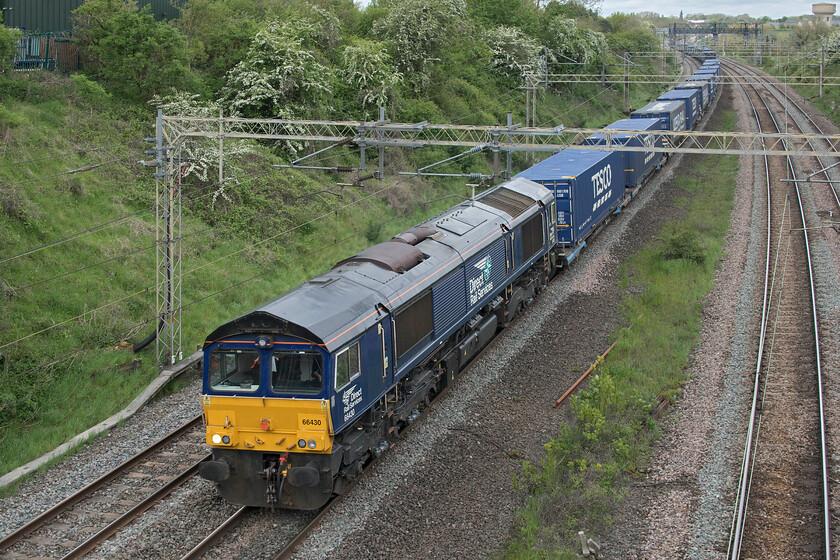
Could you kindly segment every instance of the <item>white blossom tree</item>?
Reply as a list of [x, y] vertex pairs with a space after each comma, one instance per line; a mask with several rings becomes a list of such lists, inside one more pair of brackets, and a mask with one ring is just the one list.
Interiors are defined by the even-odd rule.
[[[205, 139], [191, 138], [184, 141], [182, 156], [184, 161], [179, 171], [182, 179], [192, 175], [205, 182], [209, 181], [209, 170], [218, 169], [219, 161], [219, 146], [218, 142]], [[199, 101], [199, 95], [181, 91], [174, 91], [168, 95], [153, 99], [150, 103], [162, 109], [165, 115], [217, 118], [222, 105], [217, 102], [209, 101]], [[243, 140], [224, 143], [224, 158], [228, 176], [236, 174], [236, 157], [254, 152], [254, 147], [251, 142]], [[219, 185], [212, 195], [212, 206], [219, 197], [230, 200], [224, 191], [226, 185]]]
[[520, 79], [524, 79], [525, 74], [532, 71], [535, 67], [541, 48], [536, 40], [513, 27], [501, 26], [485, 31], [484, 39], [493, 56], [492, 62], [495, 69], [503, 73]]
[[301, 25], [299, 21], [282, 24], [272, 21], [256, 34], [246, 58], [228, 72], [226, 85], [221, 92], [221, 101], [230, 110], [239, 115], [250, 117], [298, 118], [304, 114], [307, 106], [317, 106], [328, 110], [327, 101], [332, 93], [330, 69], [319, 61], [314, 52], [304, 46], [311, 30], [308, 24]]
[[574, 19], [567, 19], [559, 16], [551, 20], [548, 26], [548, 47], [555, 62], [567, 62], [571, 60], [584, 65], [592, 64], [600, 59], [606, 47], [606, 40], [604, 34], [584, 27], [579, 27]]
[[348, 45], [343, 52], [343, 64], [342, 75], [345, 81], [354, 88], [358, 90], [358, 99], [363, 109], [372, 109], [386, 105], [389, 99], [393, 97], [395, 90], [403, 81], [402, 75], [393, 68], [391, 58], [382, 43], [365, 40], [358, 40], [352, 45]]

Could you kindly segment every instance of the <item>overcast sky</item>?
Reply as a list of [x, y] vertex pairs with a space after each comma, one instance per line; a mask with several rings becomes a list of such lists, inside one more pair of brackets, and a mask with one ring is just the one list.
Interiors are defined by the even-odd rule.
[[811, 13], [812, 2], [772, 0], [759, 1], [751, 0], [736, 2], [729, 0], [688, 0], [684, 2], [677, 2], [666, 0], [603, 0], [600, 9], [601, 16], [608, 16], [614, 12], [634, 13], [644, 11], [650, 11], [669, 16], [678, 16], [681, 9], [686, 14], [703, 13], [707, 14], [718, 13], [733, 15], [747, 14], [757, 18], [765, 15], [775, 19], [785, 16], [796, 16]]
[[[787, 1], [781, 0], [747, 0], [736, 2], [729, 0], [688, 0], [684, 2], [675, 2], [671, 0], [603, 0], [600, 9], [601, 16], [608, 16], [615, 12], [634, 13], [645, 11], [655, 12], [667, 16], [678, 16], [681, 9], [685, 15], [699, 13], [711, 14], [718, 13], [736, 16], [746, 13], [752, 17], [759, 18], [766, 15], [773, 19], [777, 19], [784, 16], [797, 16], [812, 13], [812, 3], [818, 2], [804, 2], [800, 0]], [[365, 6], [369, 4], [371, 0], [355, 0], [357, 5]]]

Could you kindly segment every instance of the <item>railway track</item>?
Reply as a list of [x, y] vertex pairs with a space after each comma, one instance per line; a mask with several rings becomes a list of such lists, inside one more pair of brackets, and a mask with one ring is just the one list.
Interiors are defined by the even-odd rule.
[[[815, 294], [815, 277], [808, 232], [807, 214], [797, 176], [802, 176], [804, 165], [808, 174], [818, 173], [826, 167], [821, 160], [795, 165], [791, 158], [765, 158], [768, 219], [765, 289], [752, 401], [737, 501], [730, 538], [728, 558], [831, 558], [828, 470], [822, 372], [820, 357], [818, 312]], [[754, 85], [746, 92], [760, 130], [781, 131], [774, 114], [789, 105], [766, 85], [764, 94]], [[747, 67], [727, 63], [740, 76], [751, 72]]]
[[83, 557], [196, 474], [198, 464], [210, 456], [203, 448], [202, 416], [198, 416], [79, 491], [0, 540], [0, 551], [4, 558], [55, 558], [70, 559]]

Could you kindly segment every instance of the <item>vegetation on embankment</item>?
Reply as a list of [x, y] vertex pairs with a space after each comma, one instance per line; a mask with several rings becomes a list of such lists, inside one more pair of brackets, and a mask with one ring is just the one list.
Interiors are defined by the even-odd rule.
[[[372, 117], [383, 102], [392, 121], [473, 124], [505, 123], [508, 110], [516, 123], [525, 121], [522, 73], [537, 68], [537, 54], [579, 57], [575, 71], [591, 71], [603, 62], [594, 47], [606, 44], [621, 50], [649, 50], [658, 44], [647, 26], [628, 16], [610, 21], [579, 5], [552, 3], [541, 9], [524, 0], [509, 3], [405, 0], [376, 3], [362, 11], [348, 0], [319, 2], [287, 1], [189, 0], [179, 21], [159, 23], [128, 1], [89, 0], [77, 14], [75, 34], [85, 62], [84, 72], [69, 77], [45, 72], [11, 73], [0, 68], [0, 249], [0, 441], [0, 474], [29, 461], [124, 407], [157, 372], [154, 344], [134, 356], [129, 349], [157, 327], [154, 169], [138, 166], [154, 130], [153, 95], [164, 95], [168, 113], [217, 114], [268, 117], [355, 119]], [[458, 149], [437, 148], [410, 152], [387, 151], [386, 179], [347, 187], [348, 175], [273, 169], [315, 148], [300, 145], [226, 142], [225, 185], [218, 185], [213, 151], [194, 145], [190, 163], [182, 168], [183, 218], [183, 348], [190, 353], [214, 327], [296, 285], [351, 254], [453, 204], [453, 198], [425, 204], [446, 195], [469, 196], [464, 180], [432, 182], [399, 179], [395, 172], [415, 168], [458, 154]], [[538, 94], [537, 126], [597, 127], [622, 117], [623, 89], [576, 83]], [[488, 172], [489, 157], [478, 153], [438, 169], [445, 172]], [[341, 147], [311, 163], [358, 166], [358, 150]], [[657, 94], [659, 86], [632, 86], [629, 104], [639, 106]], [[658, 59], [643, 59], [635, 71], [650, 74]], [[260, 61], [295, 62], [301, 71]], [[0, 50], [13, 43], [2, 28]], [[501, 27], [514, 14], [519, 28]], [[455, 19], [423, 18], [450, 12]], [[524, 167], [524, 157], [515, 158], [516, 170]]]
[[[705, 156], [701, 164], [682, 172], [669, 187], [678, 191], [675, 199], [685, 215], [677, 222], [666, 223], [660, 236], [628, 258], [622, 268], [622, 288], [627, 295], [623, 307], [626, 323], [633, 328], [620, 328], [612, 335], [617, 345], [596, 367], [584, 389], [571, 397], [571, 406], [576, 422], [561, 427], [560, 433], [545, 445], [546, 455], [540, 464], [525, 463], [516, 484], [527, 493], [527, 505], [519, 514], [519, 529], [506, 553], [505, 558], [578, 558], [580, 547], [577, 531], [585, 530], [589, 536], [611, 522], [614, 509], [624, 493], [629, 479], [644, 468], [652, 441], [658, 437], [658, 425], [653, 415], [660, 397], [672, 401], [688, 378], [687, 358], [699, 339], [703, 300], [712, 287], [716, 268], [722, 257], [732, 207], [738, 163], [737, 156]], [[722, 113], [721, 131], [734, 130], [735, 112], [727, 110]]]

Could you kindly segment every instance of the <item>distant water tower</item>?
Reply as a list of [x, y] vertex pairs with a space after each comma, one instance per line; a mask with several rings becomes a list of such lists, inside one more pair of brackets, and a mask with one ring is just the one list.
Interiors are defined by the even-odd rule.
[[833, 21], [833, 16], [836, 10], [836, 4], [832, 3], [818, 3], [812, 5], [812, 11], [815, 17], [815, 23], [821, 22], [831, 26]]

